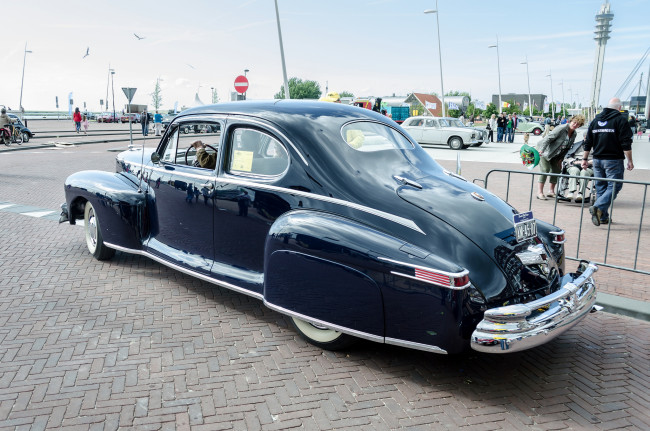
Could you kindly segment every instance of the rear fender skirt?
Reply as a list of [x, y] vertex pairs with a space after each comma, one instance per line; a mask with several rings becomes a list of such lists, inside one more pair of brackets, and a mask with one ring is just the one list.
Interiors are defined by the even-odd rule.
[[82, 171], [69, 176], [66, 180], [64, 185], [66, 198], [69, 210], [70, 223], [75, 224], [76, 219], [83, 219], [83, 210], [86, 201], [91, 202], [99, 219], [102, 235], [105, 242], [121, 246], [126, 248], [139, 250], [148, 231], [146, 198], [148, 194], [138, 190], [138, 186], [122, 174], [99, 171]]

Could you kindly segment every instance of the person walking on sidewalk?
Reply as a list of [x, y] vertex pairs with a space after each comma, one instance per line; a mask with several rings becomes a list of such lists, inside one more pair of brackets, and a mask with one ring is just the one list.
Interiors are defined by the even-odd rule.
[[549, 116], [547, 116], [544, 120], [544, 131], [542, 135], [542, 137], [545, 137], [550, 131], [550, 127], [551, 121]]
[[87, 135], [87, 133], [89, 125], [88, 119], [86, 114], [84, 114], [83, 117], [82, 122], [81, 124], [84, 130], [84, 134]]
[[[595, 177], [611, 179], [623, 179], [625, 168], [624, 162], [627, 158], [627, 169], [632, 171], [634, 167], [631, 147], [633, 140], [632, 130], [627, 119], [620, 113], [621, 103], [620, 98], [612, 98], [605, 109], [595, 117], [589, 126], [585, 140], [582, 168], [588, 167], [588, 156], [593, 151], [593, 169]], [[601, 223], [610, 223], [609, 208], [622, 188], [622, 183], [607, 181], [595, 181], [595, 185], [597, 196], [595, 203], [589, 209], [592, 216], [592, 223], [598, 227]]]
[[80, 110], [77, 106], [73, 114], [73, 121], [75, 125], [76, 133], [79, 133], [81, 128], [82, 114], [81, 116]]
[[149, 118], [147, 110], [146, 109], [142, 112], [141, 116], [142, 132], [143, 136], [147, 136], [148, 134], [148, 128]]

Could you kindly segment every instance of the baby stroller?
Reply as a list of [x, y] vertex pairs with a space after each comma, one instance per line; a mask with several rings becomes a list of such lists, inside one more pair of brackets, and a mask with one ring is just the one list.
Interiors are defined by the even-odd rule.
[[[570, 175], [568, 170], [575, 161], [582, 161], [582, 154], [584, 153], [583, 142], [585, 141], [579, 141], [574, 143], [565, 156], [562, 162], [561, 174]], [[596, 198], [595, 188], [592, 180], [586, 180], [585, 188], [583, 192], [580, 188], [580, 180], [577, 180], [575, 195], [582, 192], [584, 203], [594, 202]], [[557, 199], [560, 201], [569, 202], [573, 200], [568, 197], [569, 191], [569, 178], [560, 177], [558, 181], [557, 190]], [[577, 203], [581, 203], [581, 201], [576, 200]]]

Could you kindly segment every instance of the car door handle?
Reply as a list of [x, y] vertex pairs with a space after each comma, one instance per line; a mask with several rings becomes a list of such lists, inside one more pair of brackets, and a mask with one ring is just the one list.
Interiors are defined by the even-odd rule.
[[201, 184], [202, 189], [203, 188], [206, 188], [208, 190], [212, 190], [214, 187], [214, 183], [210, 182], [206, 182], [208, 183]]

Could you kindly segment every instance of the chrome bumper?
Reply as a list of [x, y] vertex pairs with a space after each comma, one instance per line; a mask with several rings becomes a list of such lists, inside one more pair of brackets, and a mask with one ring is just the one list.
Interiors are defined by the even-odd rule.
[[529, 303], [512, 305], [490, 309], [485, 311], [483, 320], [479, 323], [471, 338], [471, 346], [474, 350], [490, 353], [509, 353], [529, 349], [545, 343], [560, 335], [575, 325], [591, 311], [596, 300], [596, 287], [592, 276], [598, 269], [596, 265], [590, 262], [582, 261], [579, 267], [579, 272], [573, 275], [573, 279], [562, 286], [557, 292]]

